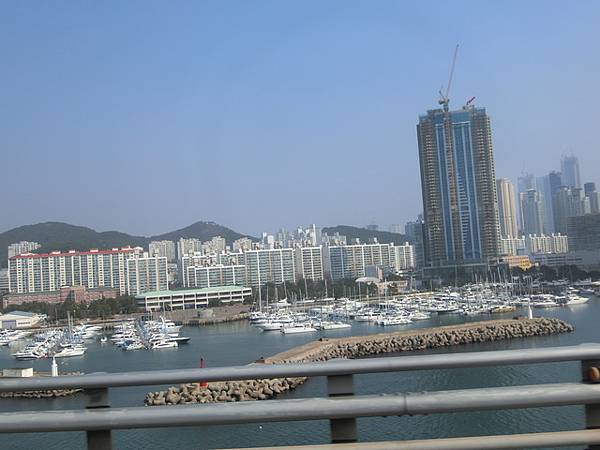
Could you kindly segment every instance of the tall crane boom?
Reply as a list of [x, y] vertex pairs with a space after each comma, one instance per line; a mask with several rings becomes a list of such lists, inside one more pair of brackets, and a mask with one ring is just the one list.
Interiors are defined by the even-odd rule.
[[440, 97], [439, 104], [443, 106], [444, 110], [447, 111], [449, 102], [449, 94], [453, 78], [453, 75], [457, 58], [459, 46], [457, 43], [454, 53], [450, 71], [448, 83], [444, 94], [440, 89]]

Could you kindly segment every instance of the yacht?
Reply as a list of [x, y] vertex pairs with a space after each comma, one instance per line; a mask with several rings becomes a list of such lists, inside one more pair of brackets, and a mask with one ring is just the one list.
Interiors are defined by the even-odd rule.
[[178, 347], [178, 343], [174, 341], [167, 340], [163, 340], [161, 341], [155, 342], [151, 344], [151, 349], [161, 349], [172, 348], [176, 348]]
[[431, 318], [430, 314], [424, 312], [418, 311], [414, 311], [409, 314], [409, 317], [412, 321], [417, 320], [427, 320]]
[[35, 346], [28, 346], [23, 350], [19, 352], [14, 353], [13, 356], [18, 360], [32, 360], [39, 359], [47, 357], [46, 351], [41, 347]]
[[567, 295], [567, 299], [566, 304], [568, 306], [578, 305], [585, 304], [589, 301], [589, 297], [585, 297], [577, 295]]
[[397, 316], [394, 316], [385, 318], [381, 321], [380, 322], [381, 325], [386, 326], [391, 326], [408, 324], [413, 323], [411, 319], [405, 316], [399, 316], [401, 315]]
[[322, 321], [315, 327], [322, 330], [327, 330], [346, 329], [351, 328], [351, 324], [343, 322]]
[[560, 306], [554, 301], [554, 297], [549, 295], [540, 295], [538, 296], [533, 296], [531, 297], [532, 301], [532, 306], [536, 308], [544, 308]]
[[85, 355], [86, 347], [78, 345], [72, 345], [63, 348], [58, 352], [53, 355], [53, 357], [58, 358], [81, 356]]
[[145, 347], [141, 341], [136, 341], [122, 347], [123, 350], [127, 351], [131, 351], [136, 350], [145, 349]]
[[316, 332], [317, 330], [309, 324], [292, 324], [288, 326], [286, 326], [281, 328], [281, 333], [286, 334], [296, 334], [303, 333]]
[[283, 323], [282, 322], [274, 321], [269, 321], [265, 322], [256, 326], [264, 331], [279, 331], [283, 327]]

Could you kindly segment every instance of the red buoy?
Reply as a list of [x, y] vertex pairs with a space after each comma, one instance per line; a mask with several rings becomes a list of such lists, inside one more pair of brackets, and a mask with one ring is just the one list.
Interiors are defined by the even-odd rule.
[[[200, 381], [199, 384], [200, 387], [208, 387], [208, 383], [204, 381]], [[205, 368], [205, 363], [203, 358], [201, 358], [200, 361], [200, 368]]]

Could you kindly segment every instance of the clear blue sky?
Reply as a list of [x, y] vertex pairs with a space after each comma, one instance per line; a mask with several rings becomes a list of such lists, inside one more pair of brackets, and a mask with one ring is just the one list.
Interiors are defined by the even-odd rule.
[[559, 167], [560, 155], [571, 151], [580, 158], [583, 180], [599, 181], [600, 143], [597, 136], [600, 96], [600, 1], [557, 2], [259, 1], [116, 1], [10, 1], [0, 2], [0, 143], [3, 191], [0, 200], [0, 231], [24, 224], [57, 219], [102, 230], [117, 229], [136, 234], [153, 234], [179, 228], [197, 220], [212, 220], [249, 234], [307, 223], [357, 225], [403, 223], [422, 210], [415, 127], [419, 113], [436, 106], [437, 90], [446, 82], [454, 44], [461, 45], [451, 97], [455, 108], [475, 94], [477, 105], [487, 107], [493, 126], [497, 176], [515, 179], [523, 169], [540, 174]]

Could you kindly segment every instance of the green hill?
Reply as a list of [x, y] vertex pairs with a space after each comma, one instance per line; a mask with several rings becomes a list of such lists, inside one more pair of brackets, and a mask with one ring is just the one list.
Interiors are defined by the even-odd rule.
[[223, 236], [229, 244], [234, 240], [245, 236], [230, 229], [212, 222], [204, 222], [200, 221], [182, 229], [151, 237], [135, 236], [116, 231], [98, 232], [90, 228], [58, 222], [48, 222], [22, 226], [0, 233], [0, 267], [7, 267], [7, 248], [10, 244], [21, 241], [34, 241], [43, 245], [37, 252], [46, 252], [56, 250], [87, 250], [92, 248], [105, 249], [130, 245], [147, 248], [150, 241], [167, 239], [175, 241], [182, 237], [189, 238], [197, 238], [203, 241], [209, 240], [215, 236]]
[[359, 238], [361, 243], [369, 243], [370, 238], [377, 238], [378, 242], [383, 244], [392, 243], [399, 245], [405, 242], [411, 242], [411, 239], [407, 236], [403, 234], [381, 231], [374, 231], [363, 228], [345, 225], [338, 225], [334, 227], [327, 227], [322, 229], [322, 233], [326, 233], [330, 236], [336, 233], [347, 237], [348, 243], [353, 239]]

